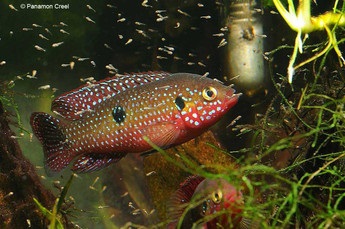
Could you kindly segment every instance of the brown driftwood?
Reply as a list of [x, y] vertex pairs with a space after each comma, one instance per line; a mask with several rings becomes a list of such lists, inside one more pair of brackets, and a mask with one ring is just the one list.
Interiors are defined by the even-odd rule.
[[34, 197], [44, 206], [49, 209], [52, 209], [56, 197], [42, 185], [34, 167], [23, 155], [14, 133], [10, 128], [9, 123], [9, 119], [1, 103], [0, 104], [0, 228], [47, 228], [48, 222], [36, 205], [33, 200]]

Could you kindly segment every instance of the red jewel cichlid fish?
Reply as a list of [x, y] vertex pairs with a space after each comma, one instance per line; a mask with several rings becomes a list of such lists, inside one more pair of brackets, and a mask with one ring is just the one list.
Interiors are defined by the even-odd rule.
[[[196, 175], [188, 177], [181, 185], [179, 189], [175, 192], [173, 194], [167, 205], [167, 211], [168, 217], [173, 221], [168, 224], [167, 229], [184, 228], [201, 228], [205, 229], [222, 228], [249, 228], [249, 222], [241, 216], [244, 204], [243, 195], [239, 190], [227, 181], [223, 179], [210, 180]], [[192, 207], [187, 205], [193, 204], [195, 205]], [[188, 207], [189, 207], [188, 211], [184, 213]]]
[[192, 139], [201, 134], [214, 124], [237, 103], [240, 94], [235, 94], [235, 90], [230, 86], [226, 86], [217, 81], [199, 75], [187, 73], [180, 73], [172, 74], [164, 72], [149, 72], [122, 76], [106, 79], [90, 85], [83, 86], [56, 98], [52, 104], [52, 110], [64, 118], [59, 119], [42, 112], [33, 112], [30, 121], [34, 134], [42, 144], [45, 158], [45, 168], [48, 175], [53, 175], [61, 171], [73, 161], [72, 171], [79, 173], [94, 171], [105, 167], [119, 160], [128, 153], [140, 153], [152, 150], [152, 147], [143, 139], [144, 135], [159, 147], [166, 148], [180, 144]]

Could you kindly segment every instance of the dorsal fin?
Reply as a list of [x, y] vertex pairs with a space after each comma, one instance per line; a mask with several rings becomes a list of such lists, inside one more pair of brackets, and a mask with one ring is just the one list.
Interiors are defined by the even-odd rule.
[[84, 112], [90, 111], [95, 106], [108, 98], [116, 95], [128, 89], [151, 82], [159, 80], [171, 75], [170, 73], [164, 72], [147, 72], [143, 73], [137, 73], [121, 75], [117, 75], [113, 77], [109, 78], [90, 84], [83, 85], [56, 98], [54, 100], [52, 103], [51, 110], [56, 113], [62, 116], [68, 120], [75, 120], [80, 118]]
[[166, 207], [168, 218], [172, 220], [178, 220], [182, 214], [185, 208], [187, 207], [186, 204], [189, 203], [197, 187], [205, 178], [201, 177], [197, 175], [193, 175], [188, 177], [185, 181], [181, 183], [179, 189], [175, 191], [169, 200]]

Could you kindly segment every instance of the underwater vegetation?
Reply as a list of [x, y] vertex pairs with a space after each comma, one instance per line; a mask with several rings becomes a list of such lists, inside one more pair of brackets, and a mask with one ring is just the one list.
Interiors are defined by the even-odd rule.
[[[340, 50], [338, 46], [338, 42], [334, 30], [337, 26], [345, 26], [345, 19], [342, 12], [338, 10], [339, 1], [335, 1], [333, 8], [333, 11], [329, 11], [319, 15], [315, 16], [311, 16], [311, 0], [302, 0], [298, 2], [297, 9], [292, 1], [288, 1], [288, 6], [286, 7], [282, 4], [280, 0], [272, 0], [278, 11], [290, 27], [293, 30], [297, 32], [293, 53], [291, 56], [288, 68], [288, 79], [291, 84], [293, 76], [295, 70], [301, 67], [307, 63], [312, 61], [328, 52], [333, 48], [336, 53], [337, 53], [341, 66], [344, 65], [345, 61]], [[324, 49], [315, 54], [314, 56], [304, 61], [296, 66], [294, 66], [298, 51], [301, 53], [303, 52], [303, 45], [302, 34], [307, 34], [317, 30], [325, 30], [327, 34], [328, 38], [328, 42]], [[307, 36], [304, 38], [307, 39]]]
[[[85, 2], [80, 0], [68, 4], [65, 9], [31, 9], [21, 2], [1, 1], [0, 57], [0, 228], [165, 228], [170, 227], [197, 228], [342, 228], [345, 223], [345, 185], [344, 70], [344, 1], [275, 0], [269, 1], [216, 1], [198, 0], [176, 1], [93, 1]], [[116, 76], [131, 76], [133, 72], [158, 72], [188, 72], [199, 75], [198, 81], [192, 83], [195, 87], [205, 79], [217, 78], [216, 85], [236, 89], [236, 93], [242, 93], [236, 104], [208, 131], [190, 136], [191, 140], [170, 148], [149, 136], [141, 139], [153, 152], [121, 155], [122, 159], [108, 166], [108, 157], [93, 161], [94, 157], [74, 161], [91, 172], [77, 175], [66, 169], [54, 177], [47, 177], [44, 164], [43, 136], [31, 129], [29, 116], [34, 112], [54, 124], [57, 118], [74, 122], [83, 115], [83, 111], [72, 105], [85, 100], [67, 95], [103, 79]], [[109, 116], [114, 123], [120, 124], [129, 117], [128, 109], [122, 109], [126, 103], [116, 104]], [[174, 108], [182, 110], [190, 105], [181, 96], [170, 101]], [[69, 162], [51, 166], [54, 173], [66, 167]], [[62, 144], [61, 139], [49, 138], [50, 142]], [[38, 0], [29, 4], [48, 4]], [[238, 57], [237, 65], [231, 65], [232, 61]], [[86, 97], [97, 103], [99, 98]], [[140, 91], [133, 87], [131, 95]], [[53, 156], [50, 166], [57, 162]], [[55, 110], [63, 116], [55, 114], [50, 110]], [[48, 130], [39, 125], [38, 130]], [[253, 84], [245, 85], [252, 80]]]

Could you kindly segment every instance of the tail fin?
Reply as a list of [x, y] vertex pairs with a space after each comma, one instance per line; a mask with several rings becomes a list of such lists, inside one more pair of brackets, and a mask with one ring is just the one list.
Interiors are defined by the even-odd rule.
[[44, 155], [45, 161], [45, 168], [49, 177], [59, 172], [67, 166], [73, 159], [73, 155], [71, 154], [69, 144], [63, 131], [63, 127], [64, 125], [59, 119], [55, 118], [48, 114], [41, 112], [35, 112], [31, 114], [30, 123], [32, 127], [33, 131], [35, 135], [39, 140], [43, 146]]

